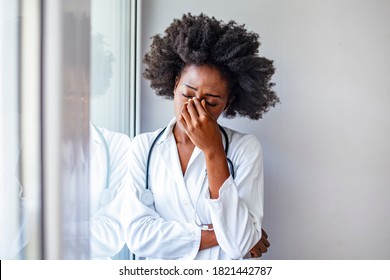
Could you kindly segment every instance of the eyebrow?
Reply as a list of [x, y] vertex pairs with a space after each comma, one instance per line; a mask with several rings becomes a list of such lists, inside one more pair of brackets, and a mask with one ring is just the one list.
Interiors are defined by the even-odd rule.
[[[209, 93], [206, 93], [206, 96], [214, 97], [217, 98], [222, 99], [222, 97], [218, 95]], [[182, 84], [185, 86], [195, 91], [199, 90], [198, 89], [187, 84]]]

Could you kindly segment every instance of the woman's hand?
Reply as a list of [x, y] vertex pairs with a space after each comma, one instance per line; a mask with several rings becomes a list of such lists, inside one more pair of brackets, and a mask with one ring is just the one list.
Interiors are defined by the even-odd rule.
[[250, 251], [251, 257], [253, 258], [257, 258], [261, 257], [263, 253], [266, 253], [270, 244], [267, 238], [268, 238], [268, 236], [266, 232], [262, 229], [262, 236], [260, 240], [258, 242]]
[[223, 147], [221, 134], [219, 129], [217, 121], [213, 118], [206, 108], [205, 100], [200, 101], [195, 97], [187, 101], [182, 108], [181, 113], [181, 118], [179, 121], [194, 145], [195, 145], [205, 153], [224, 152]]
[[195, 145], [204, 152], [207, 171], [210, 195], [211, 199], [217, 199], [219, 196], [219, 190], [222, 185], [230, 175], [228, 167], [220, 130], [216, 120], [210, 115], [206, 108], [205, 100], [200, 101], [196, 98], [188, 100], [188, 103], [183, 106], [182, 111], [181, 118], [179, 121], [184, 128], [188, 136], [194, 145]]

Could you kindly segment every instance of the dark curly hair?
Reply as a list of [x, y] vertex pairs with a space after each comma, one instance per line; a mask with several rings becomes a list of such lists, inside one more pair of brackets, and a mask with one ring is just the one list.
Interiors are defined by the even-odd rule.
[[237, 114], [254, 119], [260, 119], [269, 108], [275, 106], [280, 100], [272, 89], [274, 85], [270, 80], [275, 71], [272, 60], [258, 56], [258, 49], [260, 45], [258, 34], [247, 31], [243, 25], [238, 25], [233, 20], [226, 23], [204, 15], [194, 16], [189, 13], [183, 15], [182, 19], [175, 19], [165, 31], [164, 36], [156, 35], [152, 37], [151, 50], [143, 57], [146, 68], [143, 74], [151, 83], [151, 88], [155, 90], [157, 95], [172, 99], [175, 81], [185, 67], [189, 65], [208, 65], [216, 67], [227, 80], [229, 91], [229, 96], [234, 98], [223, 114], [227, 117], [234, 118]]

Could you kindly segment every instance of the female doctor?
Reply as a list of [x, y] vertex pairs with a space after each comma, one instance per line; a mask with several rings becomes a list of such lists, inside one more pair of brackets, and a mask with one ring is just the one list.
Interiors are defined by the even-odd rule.
[[202, 14], [198, 16], [188, 14], [173, 22], [165, 31], [164, 36], [155, 35], [150, 52], [145, 55], [146, 70], [144, 74], [158, 95], [173, 99], [175, 116], [165, 128], [152, 133], [141, 134], [132, 140], [129, 171], [132, 177], [130, 203], [131, 211], [128, 241], [129, 249], [141, 257], [167, 259], [238, 259], [260, 255], [256, 246], [262, 237], [263, 199], [263, 170], [261, 146], [256, 137], [218, 126], [217, 120], [222, 113], [229, 117], [240, 115], [255, 119], [261, 118], [262, 114], [279, 101], [272, 89], [270, 79], [274, 71], [271, 60], [258, 56], [258, 36], [232, 21], [227, 24]]

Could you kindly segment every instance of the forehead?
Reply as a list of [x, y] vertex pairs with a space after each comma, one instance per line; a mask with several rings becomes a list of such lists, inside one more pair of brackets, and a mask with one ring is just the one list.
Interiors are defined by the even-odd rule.
[[179, 83], [187, 84], [199, 90], [208, 90], [222, 92], [227, 92], [227, 82], [219, 70], [215, 67], [207, 65], [189, 65], [184, 68], [180, 76]]

